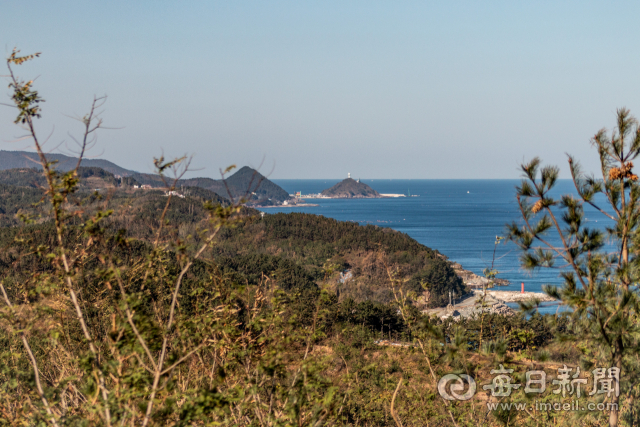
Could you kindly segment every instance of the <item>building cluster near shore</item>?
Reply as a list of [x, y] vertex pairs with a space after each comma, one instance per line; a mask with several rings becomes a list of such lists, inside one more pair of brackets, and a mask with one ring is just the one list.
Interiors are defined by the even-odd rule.
[[[302, 199], [325, 199], [344, 198], [342, 197], [335, 197], [324, 195], [320, 193], [301, 194], [301, 192], [297, 192], [289, 195], [293, 198]], [[379, 194], [379, 198], [395, 198], [408, 197], [404, 194], [386, 193]]]
[[327, 196], [320, 194], [322, 193], [308, 194], [301, 194], [301, 192], [297, 192], [294, 194], [290, 194], [291, 197], [295, 199], [304, 199], [308, 198], [321, 199], [331, 199], [332, 197]]

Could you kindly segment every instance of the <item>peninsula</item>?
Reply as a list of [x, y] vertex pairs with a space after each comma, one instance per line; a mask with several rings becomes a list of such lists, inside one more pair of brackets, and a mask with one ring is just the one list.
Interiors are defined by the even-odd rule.
[[[216, 198], [221, 196], [247, 199], [246, 204], [250, 206], [285, 206], [294, 200], [286, 191], [252, 168], [245, 166], [223, 180], [217, 180], [206, 177], [189, 178], [181, 179], [176, 182], [176, 188], [198, 188], [210, 191], [216, 194]], [[82, 159], [81, 165], [84, 169], [82, 178], [95, 177], [105, 178], [114, 182], [130, 181], [130, 185], [143, 189], [163, 189], [167, 184], [158, 174], [144, 173], [126, 169], [104, 159]], [[19, 177], [19, 181], [24, 182], [28, 178], [30, 184], [43, 178], [37, 171], [40, 167], [38, 155], [34, 152], [0, 150], [0, 172], [14, 170], [13, 172], [7, 172], [12, 178]], [[65, 171], [73, 169], [78, 161], [77, 157], [72, 157], [61, 154], [49, 153], [48, 158], [56, 162], [56, 170]], [[0, 183], [5, 178], [3, 174], [0, 178]], [[19, 174], [16, 169], [23, 169]], [[15, 184], [12, 180], [8, 184]]]
[[330, 188], [322, 191], [321, 195], [330, 198], [378, 198], [383, 196], [369, 186], [349, 177]]

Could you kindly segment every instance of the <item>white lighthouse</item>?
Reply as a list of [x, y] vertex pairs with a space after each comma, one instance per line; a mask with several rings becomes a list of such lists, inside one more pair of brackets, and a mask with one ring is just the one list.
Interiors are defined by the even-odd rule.
[[351, 177], [349, 172], [348, 175], [348, 179], [352, 178]]

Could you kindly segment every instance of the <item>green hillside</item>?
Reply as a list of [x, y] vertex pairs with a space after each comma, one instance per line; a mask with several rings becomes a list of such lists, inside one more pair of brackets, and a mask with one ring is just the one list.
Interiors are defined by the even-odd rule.
[[[394, 299], [389, 285], [389, 270], [393, 271], [405, 281], [404, 289], [422, 294], [424, 284], [430, 293], [429, 306], [446, 305], [448, 290], [461, 294], [467, 291], [462, 281], [454, 272], [449, 265], [437, 252], [417, 242], [405, 234], [389, 229], [370, 225], [362, 226], [352, 222], [343, 222], [321, 216], [300, 213], [278, 214], [246, 219], [242, 225], [226, 232], [215, 250], [219, 254], [226, 256], [244, 255], [254, 253], [272, 255], [289, 259], [304, 267], [317, 282], [326, 284], [342, 298], [351, 298], [357, 301], [369, 300], [386, 303]], [[336, 276], [327, 281], [325, 274], [328, 265], [336, 271], [350, 270], [353, 278], [345, 283], [339, 283]]]
[[[436, 306], [446, 303], [445, 295], [451, 290], [461, 295], [465, 290], [464, 285], [449, 266], [435, 251], [420, 244], [405, 234], [371, 225], [363, 226], [350, 222], [342, 222], [320, 216], [298, 213], [267, 215], [261, 217], [256, 210], [244, 208], [245, 219], [232, 228], [225, 230], [209, 255], [227, 270], [233, 270], [237, 281], [255, 282], [256, 276], [278, 272], [275, 279], [285, 289], [300, 288], [299, 283], [306, 283], [305, 287], [326, 287], [343, 298], [351, 298], [356, 301], [370, 300], [385, 303], [391, 301], [392, 295], [387, 285], [389, 268], [407, 280], [404, 288], [422, 294], [424, 284], [431, 294], [429, 305]], [[78, 172], [82, 183], [72, 200], [84, 204], [83, 213], [89, 216], [94, 210], [108, 208], [114, 211], [108, 221], [112, 230], [127, 229], [129, 237], [152, 242], [167, 200], [165, 193], [159, 190], [134, 190], [131, 185], [124, 185], [110, 173], [98, 168], [80, 168]], [[46, 184], [36, 169], [0, 170], [0, 226], [15, 226], [19, 224], [18, 213], [33, 216], [46, 214], [46, 207], [37, 204], [42, 198], [42, 191], [38, 187]], [[198, 187], [186, 187], [181, 190], [184, 197], [174, 197], [165, 216], [168, 225], [163, 228], [163, 238], [169, 239], [190, 235], [198, 242], [198, 227], [203, 227], [208, 213], [203, 204], [228, 206], [229, 200], [209, 190]], [[353, 279], [346, 283], [338, 283], [337, 272], [349, 270]], [[244, 171], [231, 182], [242, 185], [247, 183], [250, 174]], [[326, 278], [328, 268], [336, 273]], [[93, 196], [97, 187], [101, 196]], [[6, 185], [15, 181], [16, 186]]]
[[[178, 187], [199, 187], [213, 192], [228, 198], [232, 197], [236, 199], [245, 198], [253, 205], [277, 205], [290, 198], [287, 192], [254, 169], [247, 166], [241, 168], [227, 178], [226, 186], [223, 181], [204, 177], [179, 180]], [[129, 178], [124, 182], [131, 185], [136, 184], [145, 184], [154, 187], [164, 187], [165, 183], [158, 175], [141, 173], [123, 168], [111, 162], [101, 159], [83, 159], [80, 167], [101, 169], [111, 174]], [[18, 169], [31, 169], [40, 170], [38, 155], [32, 152], [0, 150], [0, 173], [7, 170]], [[57, 162], [55, 166], [57, 170], [66, 171], [73, 169], [77, 163], [77, 158], [53, 153], [47, 155], [49, 160]], [[26, 177], [15, 177], [15, 185], [24, 185]], [[42, 177], [35, 177], [36, 180], [42, 181]], [[37, 172], [29, 175], [36, 176]], [[0, 177], [0, 182], [4, 182]]]
[[[225, 226], [197, 260], [190, 258], [211, 231], [211, 218], [224, 218], [229, 201], [210, 191], [195, 186], [184, 190], [185, 197], [173, 197], [169, 206], [164, 191], [112, 187], [107, 194], [92, 192], [85, 183], [69, 199], [62, 242], [72, 269], [65, 274], [54, 252], [59, 245], [49, 203], [38, 203], [44, 193], [29, 183], [37, 179], [31, 170], [0, 173], [0, 180], [24, 176], [19, 187], [0, 183], [0, 275], [9, 300], [19, 306], [18, 316], [34, 313], [27, 330], [46, 375], [59, 370], [56, 360], [67, 369], [78, 369], [76, 383], [93, 382], [82, 330], [66, 295], [68, 279], [73, 281], [89, 332], [97, 344], [102, 358], [113, 362], [114, 381], [126, 377], [125, 389], [145, 396], [151, 380], [148, 369], [137, 360], [160, 353], [162, 333], [172, 334], [169, 364], [181, 362], [180, 354], [192, 355], [204, 343], [212, 343], [175, 374], [197, 377], [197, 400], [212, 398], [205, 380], [212, 377], [221, 386], [213, 395], [224, 397], [226, 406], [241, 412], [253, 405], [236, 398], [251, 389], [253, 381], [275, 384], [280, 391], [296, 380], [294, 368], [306, 362], [308, 388], [324, 402], [331, 393], [340, 393], [348, 420], [364, 416], [374, 425], [382, 425], [387, 409], [372, 396], [392, 396], [395, 382], [386, 382], [387, 375], [402, 369], [411, 375], [407, 381], [422, 395], [431, 392], [423, 357], [412, 347], [389, 351], [377, 344], [381, 338], [408, 341], [421, 338], [433, 363], [451, 370], [464, 354], [451, 361], [458, 342], [468, 343], [469, 348], [479, 348], [479, 340], [501, 340], [501, 350], [524, 351], [533, 346], [545, 346], [554, 334], [540, 316], [506, 318], [491, 314], [482, 319], [464, 319], [457, 325], [423, 316], [413, 297], [428, 288], [431, 306], [445, 304], [448, 291], [464, 292], [464, 285], [437, 252], [394, 230], [299, 213], [264, 215], [245, 207]], [[0, 352], [0, 360], [6, 368], [0, 378], [29, 377], [30, 367], [11, 352]], [[163, 333], [176, 281], [187, 262], [192, 263], [181, 281], [175, 311], [175, 327]], [[110, 180], [110, 173], [86, 168], [79, 173], [87, 179]], [[195, 420], [229, 420], [224, 412], [208, 409]], [[16, 336], [5, 333], [0, 339], [8, 348], [21, 348]], [[15, 215], [20, 212], [36, 219], [24, 226]], [[245, 366], [250, 362], [258, 365], [249, 381]], [[136, 333], [151, 344], [147, 351], [140, 348]], [[172, 420], [185, 418], [185, 409], [169, 413]], [[0, 391], [10, 396], [11, 383], [3, 380]], [[221, 367], [208, 377], [213, 360], [220, 360]], [[97, 212], [109, 213], [98, 225], [94, 222]], [[338, 280], [342, 271], [349, 271], [353, 277], [346, 281]], [[172, 393], [188, 400], [192, 390]], [[489, 364], [485, 360], [472, 361], [474, 368]], [[275, 402], [285, 408], [288, 393]], [[432, 413], [441, 408], [428, 399]], [[65, 345], [62, 362], [56, 349]], [[79, 411], [79, 421], [90, 415]], [[12, 318], [6, 310], [2, 320]], [[162, 408], [173, 408], [171, 401]]]
[[[260, 205], [272, 205], [281, 203], [290, 198], [289, 194], [280, 187], [269, 180], [257, 171], [249, 167], [245, 166], [226, 178], [226, 184], [221, 180], [216, 180], [209, 178], [196, 178], [182, 179], [177, 182], [178, 187], [200, 187], [214, 192], [228, 198], [232, 197], [237, 200], [244, 198], [248, 199], [251, 204]], [[164, 186], [164, 182], [156, 175], [135, 173], [132, 177], [143, 184], [150, 185], [154, 187], [160, 187]]]
[[[112, 169], [112, 164], [89, 162], [76, 171], [73, 158], [51, 154], [48, 159], [58, 161], [56, 170], [47, 160], [33, 166], [33, 153], [0, 153], [0, 244], [0, 426], [97, 427], [133, 426], [152, 427], [421, 426], [605, 425], [606, 411], [527, 410], [534, 400], [520, 390], [497, 400], [485, 390], [490, 383], [501, 389], [495, 369], [513, 374], [514, 383], [523, 383], [530, 372], [555, 376], [577, 367], [597, 379], [597, 366], [623, 366], [621, 362], [601, 364], [613, 344], [592, 335], [596, 329], [612, 328], [629, 333], [617, 336], [615, 345], [636, 346], [638, 301], [633, 283], [623, 292], [609, 290], [612, 277], [634, 276], [634, 265], [618, 269], [616, 276], [596, 273], [594, 286], [576, 291], [575, 275], [565, 275], [568, 285], [558, 291], [574, 311], [543, 317], [535, 311], [538, 301], [524, 301], [525, 313], [487, 311], [483, 296], [473, 302], [478, 309], [472, 317], [439, 317], [424, 308], [445, 305], [448, 292], [464, 293], [466, 287], [439, 253], [394, 230], [299, 213], [267, 215], [236, 200], [248, 191], [253, 204], [279, 203], [289, 195], [249, 167], [230, 175], [223, 190], [218, 181], [205, 178], [180, 181], [176, 192], [167, 192], [157, 176]], [[38, 133], [42, 99], [32, 80], [17, 76], [23, 64], [41, 53], [23, 54], [16, 48], [7, 57], [7, 80], [18, 123], [44, 158]], [[620, 425], [637, 425], [637, 352], [626, 352], [623, 371], [609, 369], [595, 396], [582, 395], [588, 405], [621, 402]], [[595, 240], [576, 250], [578, 266], [586, 265], [579, 251], [589, 256], [589, 267], [609, 269], [616, 257], [603, 257], [596, 251], [599, 237], [577, 235], [582, 208], [572, 197], [564, 197], [569, 239]], [[542, 203], [557, 205], [545, 193], [557, 176], [557, 168], [544, 168], [541, 183], [533, 182], [540, 199], [533, 208], [523, 206], [525, 218]], [[102, 98], [95, 98], [91, 113], [82, 117], [88, 141], [101, 126], [99, 114]], [[549, 388], [549, 396], [534, 396], [547, 405], [573, 406], [573, 395]], [[626, 306], [619, 317], [599, 315], [614, 306]], [[637, 201], [637, 176], [632, 175], [630, 198]], [[25, 35], [30, 31], [29, 7], [22, 18]], [[526, 260], [550, 262], [544, 250]], [[466, 399], [458, 395], [462, 378], [469, 384]], [[624, 185], [606, 184], [614, 199]], [[527, 246], [533, 238], [526, 230], [517, 236]], [[522, 170], [535, 176], [538, 159]], [[550, 225], [546, 215], [535, 228], [545, 230]], [[533, 194], [530, 185], [518, 189], [527, 198]], [[198, 87], [186, 84], [188, 94]], [[487, 404], [502, 405], [493, 412]], [[349, 194], [363, 197], [362, 189]], [[456, 399], [442, 400], [450, 392]]]

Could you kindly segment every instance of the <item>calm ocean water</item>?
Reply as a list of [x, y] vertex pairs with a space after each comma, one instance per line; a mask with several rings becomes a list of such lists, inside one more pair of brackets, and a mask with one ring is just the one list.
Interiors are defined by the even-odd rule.
[[[515, 195], [515, 187], [521, 180], [366, 180], [362, 181], [381, 193], [400, 193], [420, 196], [383, 199], [310, 199], [306, 201], [320, 205], [316, 207], [287, 208], [287, 207], [262, 209], [265, 213], [286, 212], [302, 212], [316, 214], [340, 220], [389, 227], [407, 234], [419, 242], [440, 252], [470, 271], [482, 275], [483, 269], [491, 266], [496, 235], [505, 235], [505, 224], [514, 221], [521, 223]], [[526, 290], [539, 292], [543, 284], [560, 285], [559, 271], [546, 269], [532, 274], [521, 269], [519, 259], [521, 252], [512, 242], [497, 246], [495, 267], [500, 273], [498, 277], [509, 280], [511, 284], [499, 290], [519, 290], [522, 282]], [[303, 194], [316, 193], [332, 186], [341, 180], [272, 180], [291, 194], [300, 190]], [[591, 207], [585, 207], [585, 214], [588, 225], [602, 228], [611, 222]], [[571, 180], [560, 180], [554, 192], [558, 194], [575, 193]]]

